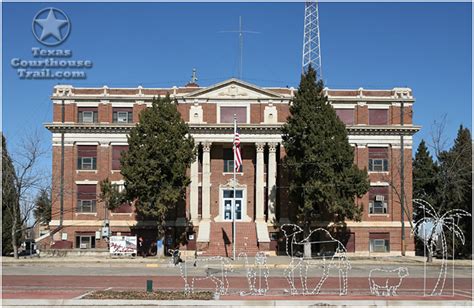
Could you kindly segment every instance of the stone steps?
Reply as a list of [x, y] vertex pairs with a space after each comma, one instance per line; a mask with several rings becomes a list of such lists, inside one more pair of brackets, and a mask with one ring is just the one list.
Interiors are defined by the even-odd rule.
[[[232, 248], [232, 222], [222, 222], [220, 223], [211, 223], [211, 229], [209, 246], [203, 254], [209, 256], [225, 256], [229, 257], [233, 255]], [[257, 240], [256, 227], [254, 222], [238, 222], [236, 225], [236, 249], [237, 255], [241, 252], [245, 252], [249, 255], [253, 255], [259, 251]]]

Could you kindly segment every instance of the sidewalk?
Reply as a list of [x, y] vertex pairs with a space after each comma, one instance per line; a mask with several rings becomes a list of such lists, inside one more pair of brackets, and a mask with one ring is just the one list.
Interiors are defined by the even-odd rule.
[[[43, 264], [63, 266], [71, 265], [86, 264], [89, 266], [99, 265], [122, 266], [132, 267], [135, 266], [160, 267], [175, 267], [171, 262], [171, 257], [165, 257], [161, 258], [153, 257], [144, 258], [140, 257], [133, 258], [99, 257], [81, 256], [83, 257], [45, 257], [21, 258], [17, 260], [11, 257], [2, 257], [1, 261], [4, 266], [10, 266], [26, 264]], [[424, 258], [416, 256], [396, 257], [348, 257], [349, 262], [354, 265], [373, 264], [382, 264], [424, 265]], [[269, 256], [267, 259], [267, 266], [271, 268], [278, 268], [287, 266], [289, 261], [288, 256]], [[472, 260], [454, 260], [456, 266], [472, 267]], [[233, 266], [245, 266], [245, 259], [241, 258], [234, 261], [228, 259]], [[432, 263], [427, 263], [427, 266], [438, 266], [442, 263], [440, 259], [434, 259]], [[194, 257], [182, 257], [186, 262], [194, 262]], [[205, 260], [206, 264], [213, 263], [220, 263], [220, 259], [215, 260]], [[254, 264], [254, 257], [248, 257], [248, 263]], [[448, 264], [452, 264], [453, 260], [447, 260]], [[198, 257], [198, 260], [207, 258], [205, 257]]]
[[186, 300], [164, 301], [130, 300], [21, 300], [17, 299], [11, 300], [3, 300], [3, 307], [99, 307], [141, 307], [148, 306], [175, 307], [187, 306], [204, 307], [244, 307], [248, 306], [255, 307], [313, 307], [317, 306], [336, 307], [372, 307], [395, 306], [408, 306], [413, 307], [417, 306], [432, 307], [442, 307], [463, 306], [471, 307], [472, 301], [454, 301], [447, 299], [442, 301], [428, 300], [416, 300], [412, 299], [402, 300], [386, 300], [382, 299], [372, 300], [358, 300], [356, 301], [348, 299], [342, 300], [326, 300], [322, 298], [318, 300], [311, 299], [273, 300], [218, 300], [202, 301], [198, 300], [192, 301]]

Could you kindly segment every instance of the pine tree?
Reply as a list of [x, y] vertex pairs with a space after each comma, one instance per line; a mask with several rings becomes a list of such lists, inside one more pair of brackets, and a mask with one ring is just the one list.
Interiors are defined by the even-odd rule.
[[[424, 140], [421, 140], [414, 158], [413, 161], [413, 169], [412, 173], [413, 177], [413, 197], [423, 199], [431, 204], [435, 203], [437, 196], [438, 174], [438, 168], [429, 151]], [[415, 221], [421, 217], [422, 213], [418, 211], [415, 204], [414, 213], [414, 217]]]
[[121, 172], [125, 181], [124, 185], [128, 199], [132, 201], [137, 200], [136, 205], [137, 214], [146, 219], [156, 219], [158, 223], [158, 237], [162, 238], [164, 234], [165, 221], [167, 213], [176, 206], [178, 202], [184, 199], [185, 190], [190, 182], [186, 172], [194, 158], [194, 141], [190, 135], [188, 126], [182, 119], [176, 105], [168, 96], [154, 99], [151, 107], [141, 112], [139, 123], [132, 129], [128, 138], [129, 151], [123, 154], [121, 161], [122, 165]]
[[[438, 172], [438, 167], [431, 156], [424, 140], [421, 140], [414, 158], [413, 161], [413, 169], [412, 173], [413, 183], [413, 198], [422, 199], [433, 205], [435, 205], [437, 201], [439, 173]], [[418, 203], [414, 203], [413, 218], [415, 222], [423, 218], [423, 211]], [[424, 250], [424, 245], [422, 241], [415, 237], [415, 247], [418, 254], [423, 254]], [[432, 260], [429, 255], [429, 260]]]
[[[440, 207], [440, 211], [444, 212], [453, 209], [462, 209], [472, 214], [472, 143], [471, 134], [468, 128], [464, 128], [461, 124], [453, 146], [449, 151], [441, 153], [439, 158], [440, 164], [440, 182], [442, 183], [438, 197], [438, 203]], [[460, 254], [464, 256], [470, 256], [472, 253], [472, 220], [468, 219], [459, 220], [459, 225], [466, 238], [466, 242], [463, 246], [460, 241], [455, 241], [455, 255]], [[452, 251], [452, 236], [448, 238], [448, 248]]]
[[47, 189], [41, 189], [38, 195], [35, 200], [35, 204], [34, 215], [37, 222], [41, 224], [48, 224], [51, 220], [51, 200], [50, 195]]
[[20, 214], [20, 208], [18, 200], [16, 185], [16, 176], [13, 164], [6, 147], [6, 140], [2, 133], [2, 255], [6, 255], [12, 252], [16, 252], [16, 248], [20, 242], [20, 233], [16, 231], [21, 229]]
[[291, 205], [298, 208], [297, 223], [302, 224], [304, 231], [308, 232], [313, 222], [330, 222], [341, 223], [347, 219], [354, 220], [360, 220], [363, 205], [357, 205], [354, 199], [365, 194], [369, 188], [367, 170], [360, 170], [354, 163], [354, 152], [348, 141], [346, 127], [337, 116], [334, 109], [327, 101], [327, 97], [323, 95], [323, 84], [321, 80], [317, 81], [314, 69], [310, 67], [307, 72], [303, 75], [297, 92], [290, 108], [291, 114], [283, 128], [283, 142], [286, 152], [286, 162], [291, 174], [289, 193]]

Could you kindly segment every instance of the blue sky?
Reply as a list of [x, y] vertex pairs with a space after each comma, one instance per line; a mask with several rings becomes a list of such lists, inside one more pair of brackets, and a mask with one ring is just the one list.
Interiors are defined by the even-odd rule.
[[[3, 3], [3, 130], [12, 148], [29, 131], [38, 130], [46, 147], [50, 145], [50, 135], [43, 127], [43, 123], [52, 120], [52, 104], [49, 97], [55, 84], [62, 83], [78, 86], [99, 86], [106, 85], [121, 87], [141, 85], [151, 87], [183, 85], [189, 80], [193, 67], [198, 69], [199, 85], [209, 85], [237, 75], [238, 61], [238, 34], [219, 32], [238, 29], [238, 16], [242, 16], [245, 29], [261, 32], [246, 36], [244, 43], [243, 79], [261, 86], [298, 86], [301, 67], [304, 4], [300, 3], [191, 3], [144, 3], [138, 4], [116, 3]], [[429, 138], [432, 123], [447, 114], [446, 134], [452, 141], [460, 124], [471, 128], [472, 60], [471, 3], [321, 3], [320, 18], [323, 70], [326, 86], [333, 88], [391, 88], [399, 86], [412, 87], [416, 98], [414, 122], [424, 127], [415, 137], [415, 146], [423, 138]], [[33, 17], [40, 10], [51, 5], [66, 12], [72, 23], [71, 32], [66, 42], [56, 48], [73, 50], [73, 59], [93, 60], [94, 68], [87, 70], [87, 79], [79, 81], [40, 80], [20, 80], [10, 64], [11, 58], [33, 59], [31, 47], [41, 47], [32, 34], [31, 27]], [[43, 161], [46, 168], [50, 168], [50, 157]]]

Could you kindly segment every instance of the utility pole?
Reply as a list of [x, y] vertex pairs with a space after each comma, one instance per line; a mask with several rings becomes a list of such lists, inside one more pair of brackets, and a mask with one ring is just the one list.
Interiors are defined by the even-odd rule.
[[65, 138], [64, 134], [65, 114], [65, 102], [63, 97], [61, 105], [61, 116], [62, 126], [63, 126], [61, 130], [61, 154], [60, 175], [60, 216], [59, 227], [63, 226], [64, 201], [64, 166]]
[[322, 66], [320, 44], [319, 14], [318, 7], [318, 2], [314, 0], [312, 1], [306, 1], [305, 4], [304, 31], [303, 47], [302, 64], [302, 73], [306, 72], [310, 64], [314, 70], [315, 69], [318, 80], [322, 79]]
[[[405, 207], [405, 188], [404, 190], [405, 183], [405, 179], [404, 156], [404, 136], [402, 130], [400, 137], [400, 141], [401, 145], [400, 147], [401, 151], [400, 155], [400, 170], [401, 168], [400, 177], [401, 188], [400, 192], [401, 218], [401, 228], [402, 226], [401, 234], [402, 256], [405, 256], [406, 252], [405, 242]], [[404, 101], [401, 102], [400, 117], [401, 117], [400, 122], [403, 128], [404, 122]]]

